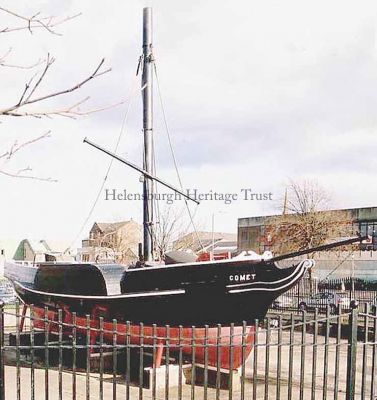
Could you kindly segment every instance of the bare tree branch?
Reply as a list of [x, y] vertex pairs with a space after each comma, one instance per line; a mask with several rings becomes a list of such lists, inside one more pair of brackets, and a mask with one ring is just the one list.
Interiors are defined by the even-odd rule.
[[4, 62], [0, 62], [0, 66], [3, 67], [9, 68], [22, 69], [27, 70], [32, 69], [42, 64], [45, 61], [39, 59], [38, 61], [32, 64], [28, 65], [22, 65], [6, 63]]
[[182, 230], [183, 220], [182, 210], [180, 211], [176, 211], [170, 206], [166, 206], [159, 214], [159, 219], [156, 224], [157, 228], [155, 234], [154, 240], [156, 248], [157, 255], [159, 259], [163, 260], [165, 257], [165, 253], [169, 251], [173, 244], [173, 242], [181, 231]]
[[16, 111], [11, 113], [13, 117], [18, 117], [51, 118], [54, 116], [64, 117], [72, 119], [76, 119], [78, 117], [86, 116], [95, 113], [107, 110], [116, 107], [125, 103], [125, 100], [106, 106], [102, 107], [85, 110], [80, 110], [80, 106], [90, 99], [90, 97], [87, 97], [77, 103], [66, 108], [45, 110], [37, 111], [22, 112]]
[[9, 55], [12, 51], [12, 50], [11, 46], [4, 54], [0, 56], [0, 63], [4, 62], [5, 60]]
[[[16, 68], [26, 70], [35, 68], [43, 63], [43, 68], [35, 73], [20, 90], [20, 94], [16, 103], [12, 105], [5, 105], [0, 111], [0, 116], [46, 118], [58, 116], [73, 118], [108, 109], [124, 103], [123, 101], [100, 108], [82, 111], [81, 107], [89, 98], [89, 96], [76, 103], [50, 108], [48, 100], [68, 94], [78, 90], [92, 80], [112, 70], [103, 68], [105, 59], [102, 59], [91, 74], [72, 86], [61, 90], [48, 90], [46, 94], [41, 95], [40, 90], [47, 79], [47, 75], [56, 60], [48, 54], [46, 58], [33, 63], [22, 65], [10, 61], [10, 55], [13, 51], [11, 47], [0, 55], [0, 67], [7, 68]], [[46, 16], [38, 12], [28, 16], [0, 5], [0, 13], [2, 21], [9, 20], [11, 26], [0, 28], [0, 34], [27, 30], [32, 35], [36, 30], [46, 31], [50, 34], [61, 35], [56, 31], [56, 27], [81, 15], [81, 14], [66, 17]], [[50, 131], [34, 139], [19, 144], [17, 139], [8, 150], [0, 154], [0, 174], [14, 178], [33, 179], [42, 181], [55, 182], [55, 179], [35, 176], [29, 166], [16, 170], [9, 167], [9, 161], [21, 150], [49, 136]]]
[[35, 143], [45, 138], [50, 137], [51, 130], [50, 132], [50, 130], [40, 136], [37, 137], [28, 141], [18, 144], [16, 140], [10, 149], [10, 150], [5, 153], [1, 156], [0, 157], [1, 158], [5, 156], [7, 160], [8, 160], [17, 153], [17, 152], [25, 147]]
[[[39, 176], [27, 175], [22, 174], [19, 172], [13, 173], [5, 171], [0, 169], [0, 174], [5, 175], [9, 177], [15, 178], [30, 179], [41, 181], [50, 182], [57, 182], [57, 180], [50, 177], [46, 178], [40, 177]], [[32, 171], [32, 169], [30, 168], [26, 168], [22, 170], [19, 171]]]
[[40, 12], [36, 13], [36, 14], [29, 17], [24, 16], [6, 8], [0, 6], [0, 11], [8, 14], [23, 22], [23, 24], [19, 26], [15, 27], [7, 27], [0, 29], [0, 33], [8, 33], [23, 30], [28, 30], [32, 35], [34, 29], [43, 29], [54, 35], [62, 35], [55, 31], [54, 28], [81, 15], [81, 12], [75, 15], [62, 18], [54, 17], [56, 16], [39, 17]]
[[28, 94], [25, 100], [26, 101], [20, 101], [22, 102], [18, 104], [20, 105], [18, 106], [27, 105], [30, 100], [31, 97], [39, 85], [40, 85], [46, 74], [51, 65], [55, 62], [55, 59], [50, 57], [49, 53], [48, 53], [45, 67], [40, 76], [36, 82], [33, 87]]
[[322, 244], [331, 238], [338, 238], [344, 236], [351, 236], [353, 233], [353, 225], [352, 220], [347, 213], [333, 212], [327, 209], [329, 199], [327, 193], [319, 186], [317, 182], [311, 181], [297, 182], [291, 181], [287, 189], [288, 196], [286, 209], [287, 213], [279, 216], [271, 217], [268, 221], [265, 228], [265, 243], [273, 250], [275, 254], [282, 254], [304, 249], [308, 249]]
[[28, 83], [25, 84], [25, 87], [19, 100], [17, 104], [19, 105], [22, 104], [24, 98], [26, 94], [30, 87], [30, 86], [36, 75], [35, 73], [30, 79]]
[[0, 159], [3, 159], [3, 165], [0, 169], [0, 174], [10, 177], [14, 178], [31, 179], [40, 180], [38, 181], [57, 182], [50, 177], [46, 178], [27, 174], [33, 170], [30, 166], [23, 168], [13, 172], [4, 168], [4, 164], [8, 162], [11, 158], [15, 156], [15, 154], [26, 147], [36, 143], [46, 138], [50, 137], [51, 131], [48, 131], [43, 134], [33, 139], [24, 142], [20, 144], [16, 141], [12, 145], [9, 150], [0, 155]]
[[0, 56], [0, 67], [14, 68], [19, 69], [26, 69], [24, 70], [32, 69], [40, 65], [45, 61], [40, 59], [38, 61], [32, 64], [28, 65], [21, 65], [13, 64], [6, 62], [6, 61], [8, 57], [11, 53], [13, 49], [10, 47], [4, 54]]
[[[21, 108], [53, 98], [73, 92], [79, 89], [91, 80], [111, 71], [111, 67], [101, 72], [100, 70], [103, 65], [105, 60], [103, 58], [101, 61], [92, 73], [87, 77], [78, 83], [67, 89], [50, 93], [46, 95], [38, 97], [32, 97], [41, 84], [51, 66], [56, 60], [48, 55], [47, 57], [46, 64], [37, 81], [32, 86], [32, 82], [35, 76], [32, 77], [30, 81], [26, 84], [19, 101], [12, 106], [0, 110], [0, 115], [17, 117], [18, 116], [28, 116], [41, 117], [51, 115], [73, 116], [82, 115], [94, 112], [92, 111], [82, 113], [77, 110], [77, 105], [70, 106], [61, 110], [53, 111], [34, 112], [32, 111], [19, 111]], [[99, 109], [98, 112], [113, 107], [111, 106]], [[88, 99], [86, 99], [77, 104], [83, 104], [82, 103]]]

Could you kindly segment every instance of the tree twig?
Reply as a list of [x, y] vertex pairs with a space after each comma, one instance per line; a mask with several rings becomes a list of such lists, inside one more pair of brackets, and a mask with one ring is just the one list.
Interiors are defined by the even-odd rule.
[[54, 58], [50, 58], [50, 54], [48, 53], [47, 55], [46, 64], [44, 69], [41, 74], [39, 78], [36, 82], [33, 87], [28, 94], [24, 102], [24, 104], [28, 104], [29, 101], [31, 97], [35, 91], [41, 83], [45, 76], [47, 72], [50, 67], [55, 61], [55, 59]]
[[0, 174], [10, 177], [14, 178], [33, 179], [41, 181], [52, 182], [56, 182], [58, 181], [50, 177], [46, 178], [27, 174], [32, 171], [32, 168], [29, 166], [22, 168], [17, 171], [13, 172], [8, 170], [4, 168], [4, 163], [6, 163], [18, 152], [22, 149], [50, 136], [51, 131], [49, 130], [43, 134], [33, 139], [24, 142], [20, 144], [16, 141], [12, 145], [9, 150], [0, 155], [0, 159], [4, 159], [3, 165], [0, 169]]
[[75, 119], [78, 117], [86, 116], [95, 113], [107, 110], [118, 106], [124, 104], [126, 100], [123, 100], [116, 103], [111, 104], [107, 106], [81, 111], [78, 107], [87, 101], [91, 97], [88, 97], [73, 105], [66, 108], [37, 111], [29, 111], [21, 112], [17, 111], [11, 112], [6, 115], [16, 117], [23, 117], [46, 118], [51, 118], [55, 116], [68, 118]]
[[7, 160], [8, 160], [24, 147], [28, 146], [37, 142], [45, 138], [50, 137], [50, 135], [51, 131], [49, 130], [43, 134], [33, 139], [27, 141], [20, 144], [16, 141], [14, 143], [8, 151], [9, 152], [4, 153], [0, 158], [6, 156]]
[[23, 30], [28, 30], [32, 35], [34, 29], [43, 29], [47, 31], [52, 34], [61, 36], [61, 34], [55, 31], [54, 28], [81, 15], [81, 13], [59, 19], [55, 16], [39, 17], [40, 12], [37, 13], [30, 17], [24, 16], [6, 8], [0, 6], [0, 11], [8, 14], [15, 18], [24, 22], [24, 24], [20, 26], [14, 27], [8, 27], [0, 29], [0, 33], [8, 33]]
[[20, 65], [8, 63], [7, 64], [6, 60], [13, 50], [11, 46], [4, 54], [0, 56], [0, 67], [15, 68], [19, 69], [23, 69], [27, 70], [28, 69], [32, 69], [40, 65], [44, 62], [44, 60], [38, 59], [38, 61], [32, 64], [28, 65]]
[[[10, 177], [14, 178], [31, 179], [40, 181], [51, 182], [57, 182], [57, 180], [55, 179], [50, 178], [52, 177], [45, 178], [37, 176], [29, 175], [24, 175], [17, 172], [15, 173], [10, 172], [0, 169], [0, 174]], [[29, 168], [24, 169], [30, 171], [33, 169]]]
[[[67, 89], [53, 92], [43, 96], [33, 98], [33, 96], [45, 77], [48, 70], [56, 59], [47, 56], [46, 64], [38, 79], [31, 89], [31, 83], [34, 77], [26, 85], [19, 101], [14, 105], [8, 108], [0, 109], [0, 115], [9, 116], [30, 116], [39, 117], [43, 116], [69, 114], [75, 106], [71, 106], [59, 111], [49, 112], [46, 111], [42, 112], [30, 112], [25, 111], [19, 112], [19, 109], [28, 105], [38, 103], [56, 97], [70, 93], [79, 89], [90, 81], [111, 71], [111, 67], [101, 72], [100, 70], [104, 63], [105, 59], [102, 59], [101, 61], [95, 69], [89, 76], [73, 86]], [[79, 116], [79, 113], [75, 114]]]

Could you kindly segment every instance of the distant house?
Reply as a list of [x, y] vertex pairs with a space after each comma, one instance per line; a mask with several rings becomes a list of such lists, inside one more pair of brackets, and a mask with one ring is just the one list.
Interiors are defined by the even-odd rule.
[[64, 250], [48, 244], [45, 240], [37, 240], [23, 239], [19, 244], [13, 257], [14, 260], [19, 261], [30, 261], [34, 262], [53, 261], [72, 261], [73, 259], [69, 252]]
[[142, 239], [142, 229], [140, 224], [132, 220], [124, 221], [112, 223], [105, 223], [95, 222], [92, 227], [89, 233], [89, 238], [82, 240], [82, 246], [78, 251], [78, 261], [85, 262], [115, 262], [128, 263], [138, 260], [138, 246]]
[[230, 252], [228, 253], [233, 253], [237, 251], [237, 234], [217, 232], [200, 231], [196, 233], [194, 232], [188, 234], [181, 237], [173, 242], [173, 250], [188, 250], [193, 252], [197, 254], [204, 252], [212, 252], [215, 254]]

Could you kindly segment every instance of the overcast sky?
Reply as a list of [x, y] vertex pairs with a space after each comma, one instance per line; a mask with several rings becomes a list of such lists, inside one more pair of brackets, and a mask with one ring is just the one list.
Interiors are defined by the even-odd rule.
[[[44, 109], [71, 104], [90, 95], [86, 109], [105, 106], [125, 99], [122, 106], [77, 120], [63, 119], [1, 118], [0, 154], [6, 151], [13, 142], [31, 139], [51, 128], [51, 137], [22, 151], [4, 167], [13, 170], [31, 166], [35, 175], [57, 179], [57, 184], [0, 176], [0, 242], [9, 243], [25, 238], [58, 240], [68, 243], [75, 238], [95, 199], [109, 163], [108, 157], [82, 143], [85, 136], [113, 150], [130, 100], [131, 106], [119, 153], [141, 165], [141, 97], [135, 81], [135, 71], [141, 50], [142, 6], [153, 6], [155, 55], [165, 109], [184, 186], [204, 192], [238, 193], [238, 200], [229, 205], [219, 201], [203, 201], [195, 216], [201, 229], [211, 229], [211, 217], [215, 214], [215, 230], [236, 232], [238, 218], [275, 212], [288, 179], [315, 179], [330, 192], [333, 207], [342, 208], [377, 205], [376, 111], [377, 97], [376, 24], [377, 3], [373, 1], [245, 1], [125, 1], [109, 0], [105, 3], [91, 0], [22, 2], [3, 1], [4, 5], [21, 14], [31, 15], [38, 11], [48, 15], [83, 15], [57, 28], [62, 36], [51, 35], [42, 31], [1, 34], [1, 54], [13, 49], [8, 61], [17, 64], [31, 64], [51, 53], [57, 60], [40, 90], [40, 94], [70, 86], [89, 75], [103, 56], [112, 72], [90, 83], [79, 92], [38, 107]], [[104, 192], [80, 239], [86, 237], [93, 221], [141, 220], [141, 203], [133, 201], [106, 201]], [[159, 102], [155, 97], [155, 130], [157, 175], [176, 184], [177, 180], [169, 150]], [[16, 102], [33, 71], [0, 68], [0, 107]], [[139, 174], [115, 163], [105, 187], [121, 191], [140, 192]], [[272, 193], [272, 201], [245, 201], [240, 190], [249, 188], [258, 193]], [[1, 26], [13, 23], [1, 13]], [[183, 208], [181, 202], [175, 205], [177, 209]]]

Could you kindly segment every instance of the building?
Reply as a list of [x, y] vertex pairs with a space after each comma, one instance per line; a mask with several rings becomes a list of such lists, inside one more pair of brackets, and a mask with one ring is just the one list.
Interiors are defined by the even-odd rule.
[[[330, 279], [356, 278], [377, 283], [377, 207], [360, 208], [325, 211], [323, 213], [329, 212], [338, 214], [340, 222], [345, 215], [347, 224], [352, 224], [350, 231], [355, 235], [360, 232], [362, 236], [370, 235], [370, 239], [352, 247], [342, 248], [332, 251], [316, 252], [312, 257], [317, 261], [312, 275], [323, 281]], [[269, 234], [269, 221], [280, 216], [261, 216], [238, 219], [238, 250], [253, 250], [261, 254], [264, 250], [269, 250], [271, 244]], [[292, 264], [292, 259], [290, 259], [278, 264], [282, 266]], [[342, 239], [342, 237], [337, 236], [329, 239], [329, 241]]]
[[34, 262], [57, 261], [72, 261], [73, 257], [69, 252], [68, 248], [63, 248], [60, 246], [48, 244], [46, 240], [37, 240], [23, 239], [19, 244], [17, 248], [13, 257], [14, 261], [29, 261]]
[[[253, 250], [258, 252], [262, 252], [269, 249], [270, 246], [268, 234], [268, 221], [279, 216], [275, 215], [271, 215], [269, 216], [262, 216], [243, 218], [238, 218], [238, 235], [237, 240], [238, 246], [238, 250]], [[377, 207], [366, 207], [364, 208], [343, 209], [337, 210], [323, 211], [323, 213], [329, 212], [339, 214], [339, 219], [346, 217], [346, 221], [352, 221], [353, 225], [353, 229], [352, 230], [354, 234], [359, 233], [363, 236], [369, 235], [371, 240], [360, 245], [360, 250], [377, 250]], [[333, 239], [340, 239], [337, 237]]]
[[128, 221], [124, 221], [112, 223], [105, 223], [95, 222], [92, 227], [89, 233], [89, 238], [82, 240], [82, 246], [78, 251], [78, 261], [85, 262], [114, 262], [127, 263], [136, 261], [138, 258], [138, 248], [139, 244], [142, 240], [142, 226], [133, 220]]

